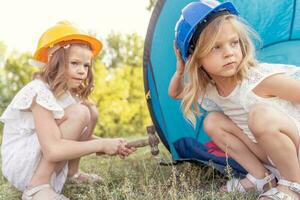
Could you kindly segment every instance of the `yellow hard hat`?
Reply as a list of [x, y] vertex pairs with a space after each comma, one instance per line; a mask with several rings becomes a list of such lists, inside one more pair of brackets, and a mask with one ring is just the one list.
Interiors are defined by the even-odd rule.
[[34, 59], [41, 62], [46, 63], [48, 62], [48, 49], [52, 47], [56, 44], [61, 43], [72, 41], [72, 40], [79, 41], [87, 42], [90, 46], [92, 48], [93, 56], [95, 56], [101, 51], [102, 47], [102, 42], [79, 29], [67, 21], [61, 21], [43, 33], [39, 40], [36, 51], [35, 51], [34, 55]]

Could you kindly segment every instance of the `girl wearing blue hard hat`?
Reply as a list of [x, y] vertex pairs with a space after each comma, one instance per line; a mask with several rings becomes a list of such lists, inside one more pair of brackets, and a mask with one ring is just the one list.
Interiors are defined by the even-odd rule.
[[[259, 199], [300, 199], [300, 169], [298, 156], [300, 137], [300, 93], [291, 91], [300, 91], [300, 82], [296, 79], [299, 74], [299, 68], [285, 65], [260, 63], [254, 58], [254, 47], [249, 37], [250, 30], [237, 16], [237, 11], [231, 2], [222, 3], [212, 0], [201, 0], [189, 4], [184, 8], [175, 28], [176, 33], [174, 46], [177, 59], [177, 67], [169, 85], [169, 96], [182, 99], [182, 110], [186, 118], [195, 126], [196, 120], [195, 115], [200, 114], [198, 103], [209, 112], [204, 121], [204, 127], [207, 133], [218, 146], [225, 151], [249, 172], [243, 180], [232, 179], [220, 190], [228, 192], [236, 190], [242, 192], [254, 190], [261, 194]], [[276, 184], [275, 177], [279, 180]]]

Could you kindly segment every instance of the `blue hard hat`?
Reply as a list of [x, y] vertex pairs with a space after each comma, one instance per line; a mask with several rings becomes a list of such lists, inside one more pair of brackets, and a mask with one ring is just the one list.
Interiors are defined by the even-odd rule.
[[[230, 2], [221, 3], [215, 0], [202, 0], [190, 3], [182, 9], [181, 15], [175, 26], [175, 39], [177, 47], [181, 53], [183, 60], [186, 61], [188, 57], [191, 53], [191, 40], [196, 31], [200, 35], [200, 33], [207, 24], [208, 24], [206, 19], [214, 15], [217, 15], [221, 13], [238, 15], [238, 12], [232, 3]], [[199, 25], [202, 25], [200, 32], [199, 30]]]

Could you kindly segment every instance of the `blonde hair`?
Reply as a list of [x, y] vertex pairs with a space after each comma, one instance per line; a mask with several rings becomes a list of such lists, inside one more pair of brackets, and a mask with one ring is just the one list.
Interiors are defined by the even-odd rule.
[[202, 68], [199, 62], [201, 58], [202, 58], [209, 54], [221, 32], [221, 29], [225, 22], [229, 22], [237, 33], [239, 37], [242, 54], [243, 56], [242, 61], [238, 68], [236, 73], [233, 78], [234, 82], [237, 83], [243, 79], [247, 77], [247, 73], [250, 68], [256, 66], [255, 51], [254, 46], [250, 38], [250, 34], [258, 38], [257, 34], [248, 26], [242, 22], [234, 15], [225, 15], [216, 18], [204, 28], [200, 35], [194, 52], [189, 58], [186, 64], [185, 69], [185, 82], [183, 92], [183, 98], [181, 104], [181, 108], [184, 115], [187, 120], [195, 127], [196, 123], [196, 116], [200, 114], [200, 110], [198, 104], [199, 99], [201, 98], [200, 106], [202, 102], [205, 95], [208, 84], [214, 84], [208, 73]]
[[[40, 79], [47, 83], [52, 91], [56, 97], [60, 96], [68, 90], [67, 83], [67, 73], [69, 60], [69, 54], [71, 46], [76, 45], [91, 50], [91, 47], [87, 44], [82, 42], [80, 43], [77, 42], [75, 43], [64, 44], [59, 48], [49, 55], [49, 62], [45, 65], [41, 71], [35, 74], [35, 77]], [[87, 77], [79, 87], [71, 91], [72, 93], [77, 95], [81, 100], [87, 100], [93, 88], [93, 81], [92, 64], [88, 70]], [[66, 45], [71, 45], [66, 49]]]

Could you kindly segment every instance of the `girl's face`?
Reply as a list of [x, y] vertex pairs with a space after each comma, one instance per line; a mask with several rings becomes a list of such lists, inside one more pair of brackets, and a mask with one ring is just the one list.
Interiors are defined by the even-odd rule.
[[78, 88], [87, 77], [89, 71], [91, 67], [92, 55], [92, 51], [86, 47], [85, 47], [78, 45], [71, 45], [68, 56], [67, 71], [68, 75], [67, 79], [67, 85], [69, 89], [73, 89]]
[[228, 78], [233, 76], [237, 71], [238, 67], [242, 61], [243, 57], [241, 49], [239, 36], [230, 23], [230, 22], [226, 21], [221, 28], [219, 36], [217, 37], [216, 41], [211, 50], [207, 55], [200, 59], [200, 64], [209, 75], [215, 80], [218, 78]]

